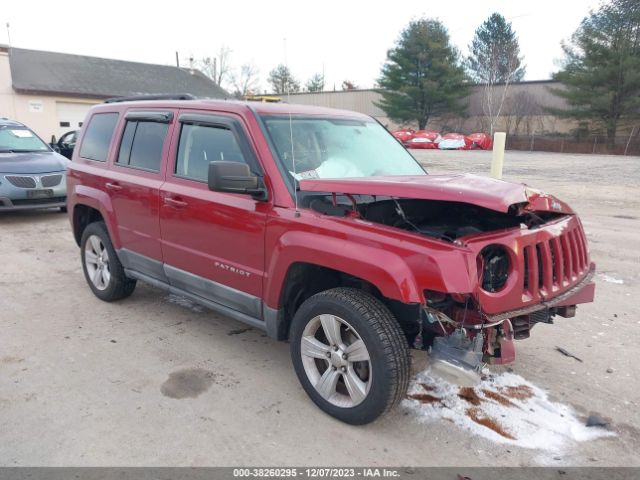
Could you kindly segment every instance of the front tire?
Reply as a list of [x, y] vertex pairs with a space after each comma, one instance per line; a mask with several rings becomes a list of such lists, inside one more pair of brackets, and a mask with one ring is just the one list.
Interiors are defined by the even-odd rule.
[[295, 314], [291, 327], [291, 355], [295, 371], [305, 391], [318, 407], [330, 415], [346, 423], [357, 425], [369, 423], [390, 410], [404, 398], [409, 383], [410, 365], [407, 341], [396, 320], [384, 304], [368, 293], [354, 289], [340, 287], [316, 294], [305, 301]]
[[127, 277], [114, 249], [104, 222], [96, 222], [88, 225], [83, 232], [81, 240], [81, 260], [86, 281], [95, 295], [102, 300], [109, 302], [121, 299], [130, 296], [134, 291], [136, 284], [136, 280]]

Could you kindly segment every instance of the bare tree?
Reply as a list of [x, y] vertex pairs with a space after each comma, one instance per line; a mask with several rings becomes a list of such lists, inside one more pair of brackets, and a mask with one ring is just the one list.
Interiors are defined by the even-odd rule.
[[494, 13], [477, 29], [473, 40], [470, 46], [471, 54], [467, 60], [467, 66], [470, 76], [477, 82], [483, 85], [482, 107], [491, 134], [493, 134], [497, 121], [501, 114], [508, 92], [510, 84], [523, 78], [525, 70], [519, 48], [518, 40], [509, 23], [500, 14]]
[[214, 81], [219, 86], [231, 79], [231, 71], [230, 60], [232, 51], [229, 47], [222, 45], [216, 57], [205, 57], [196, 62], [195, 64], [199, 70]]
[[531, 131], [531, 123], [534, 116], [540, 116], [543, 112], [542, 108], [538, 103], [535, 97], [530, 93], [525, 91], [521, 91], [510, 95], [507, 102], [510, 115], [513, 119], [513, 133], [517, 135], [523, 126], [524, 133], [528, 135]]
[[258, 90], [258, 77], [259, 71], [255, 65], [248, 63], [241, 66], [238, 72], [232, 73], [231, 80], [235, 90], [234, 95], [239, 98], [252, 94]]
[[487, 120], [488, 128], [491, 135], [493, 135], [497, 122], [502, 113], [502, 112], [509, 89], [511, 78], [503, 84], [499, 85], [492, 81], [487, 82], [483, 85], [482, 104], [483, 112]]
[[358, 89], [358, 86], [354, 82], [347, 79], [342, 82], [342, 90], [346, 90], [344, 91], [350, 90], [354, 90]]

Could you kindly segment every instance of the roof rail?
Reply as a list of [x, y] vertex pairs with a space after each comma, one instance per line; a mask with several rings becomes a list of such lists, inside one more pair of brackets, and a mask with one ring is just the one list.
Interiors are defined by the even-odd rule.
[[160, 100], [195, 100], [196, 98], [194, 95], [187, 93], [178, 94], [142, 95], [126, 97], [118, 97], [110, 98], [104, 101], [104, 103], [115, 103], [133, 101]]

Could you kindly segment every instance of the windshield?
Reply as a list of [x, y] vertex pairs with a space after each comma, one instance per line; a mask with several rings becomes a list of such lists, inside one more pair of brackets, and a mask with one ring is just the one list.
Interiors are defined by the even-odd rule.
[[262, 116], [265, 126], [274, 146], [276, 155], [287, 171], [297, 179], [322, 178], [341, 178], [395, 175], [425, 175], [426, 173], [417, 161], [379, 124], [372, 120], [357, 120], [338, 117], [292, 117], [290, 122], [289, 116]]
[[49, 147], [29, 129], [22, 127], [0, 127], [0, 152], [31, 152], [50, 151]]

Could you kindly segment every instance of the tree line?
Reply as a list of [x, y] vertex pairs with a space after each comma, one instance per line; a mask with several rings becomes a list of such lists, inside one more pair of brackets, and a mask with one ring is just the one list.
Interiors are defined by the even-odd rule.
[[[191, 58], [187, 59], [191, 68], [196, 68], [212, 80], [219, 86], [226, 89], [236, 97], [241, 98], [251, 95], [259, 95], [259, 70], [253, 63], [245, 63], [235, 70], [230, 64], [232, 50], [226, 46], [222, 46], [216, 56], [202, 58], [198, 60]], [[282, 95], [304, 91], [309, 92], [321, 92], [325, 90], [325, 80], [324, 73], [314, 73], [303, 86], [286, 65], [280, 64], [270, 71], [267, 80], [271, 89], [270, 93]], [[342, 90], [355, 90], [359, 86], [354, 82], [345, 78], [341, 85]]]
[[[387, 51], [387, 57], [377, 81], [382, 97], [378, 105], [392, 121], [402, 124], [416, 124], [423, 130], [434, 118], [450, 115], [464, 116], [467, 108], [465, 101], [473, 84], [479, 86], [486, 131], [493, 132], [506, 104], [510, 85], [523, 79], [526, 71], [517, 36], [510, 22], [498, 13], [493, 13], [477, 28], [466, 57], [452, 44], [446, 27], [440, 20], [426, 18], [413, 20], [403, 29], [393, 47]], [[592, 132], [604, 132], [612, 143], [620, 128], [640, 119], [640, 2], [636, 0], [610, 0], [588, 14], [568, 41], [562, 43], [564, 55], [560, 70], [551, 77], [563, 86], [552, 92], [566, 101], [566, 108], [547, 109], [546, 113], [577, 120], [582, 129]], [[202, 60], [196, 65], [219, 85], [228, 84], [236, 96], [241, 97], [258, 92], [258, 71], [251, 63], [234, 70], [229, 67], [230, 50], [223, 48], [217, 58]], [[316, 73], [302, 86], [286, 65], [278, 65], [268, 74], [268, 82], [273, 93], [282, 95], [301, 91], [318, 92], [325, 90], [324, 73]], [[511, 107], [517, 118], [531, 102], [529, 98], [513, 98]], [[346, 79], [341, 86], [343, 90], [358, 89], [356, 84]]]
[[[451, 43], [445, 26], [437, 20], [423, 19], [412, 21], [402, 32], [396, 44], [387, 54], [387, 59], [378, 82], [382, 89], [382, 99], [379, 105], [392, 120], [401, 123], [417, 123], [420, 129], [424, 129], [432, 118], [448, 114], [464, 114], [466, 107], [463, 100], [467, 97], [471, 84], [480, 85], [483, 111], [491, 134], [504, 106], [510, 84], [522, 80], [526, 71], [515, 32], [502, 15], [494, 13], [475, 31], [468, 58], [463, 58]], [[579, 121], [581, 128], [589, 132], [606, 133], [609, 142], [614, 142], [618, 128], [630, 126], [640, 118], [640, 2], [636, 0], [612, 0], [589, 13], [569, 40], [562, 44], [564, 55], [560, 70], [551, 77], [563, 86], [551, 90], [554, 94], [566, 100], [566, 108], [550, 108], [543, 112]], [[530, 99], [515, 98], [516, 108], [525, 108]]]

